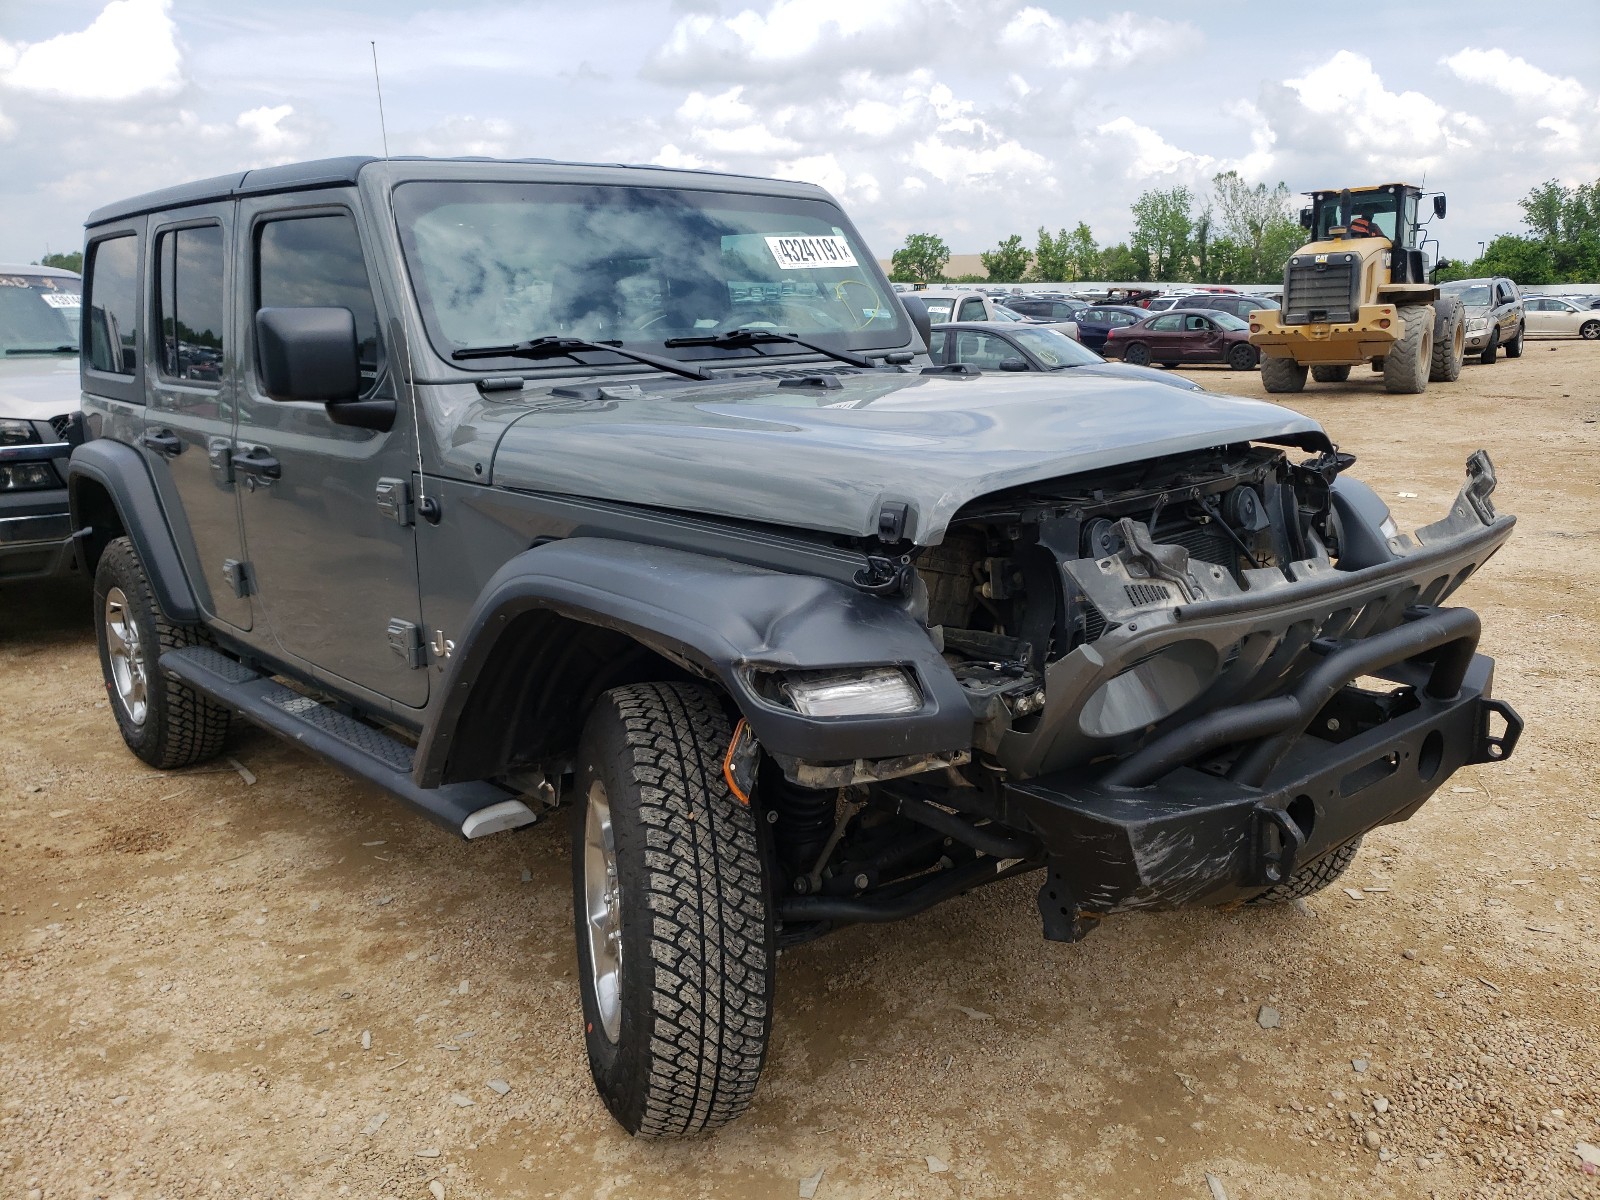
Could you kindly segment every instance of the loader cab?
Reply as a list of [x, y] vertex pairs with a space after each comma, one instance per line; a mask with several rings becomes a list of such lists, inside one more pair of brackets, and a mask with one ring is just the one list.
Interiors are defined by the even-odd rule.
[[[1398, 250], [1418, 250], [1422, 234], [1419, 220], [1420, 188], [1406, 184], [1387, 184], [1368, 188], [1318, 191], [1310, 193], [1310, 227], [1315, 241], [1340, 240], [1357, 236], [1351, 230], [1352, 223], [1363, 217]], [[1435, 199], [1435, 215], [1442, 216], [1443, 196]]]

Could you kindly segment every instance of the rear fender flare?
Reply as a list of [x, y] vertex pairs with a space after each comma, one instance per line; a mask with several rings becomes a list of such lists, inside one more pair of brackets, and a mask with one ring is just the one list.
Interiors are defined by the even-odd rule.
[[[78, 446], [71, 455], [67, 471], [70, 517], [84, 563], [91, 574], [98, 555], [91, 550], [124, 533], [129, 537], [148, 576], [162, 613], [172, 622], [193, 624], [202, 618], [193, 589], [185, 573], [175, 538], [159, 501], [154, 482], [140, 452], [120, 441], [98, 438]], [[101, 495], [108, 496], [121, 530], [102, 529], [106, 516], [95, 514]]]
[[[511, 714], [474, 707], [474, 694], [495, 695], [492, 678], [519, 670], [498, 647], [518, 619], [543, 612], [620, 632], [692, 672], [719, 683], [767, 750], [812, 762], [835, 762], [965, 750], [971, 746], [973, 716], [964, 692], [935, 647], [927, 629], [904, 607], [832, 580], [779, 572], [685, 551], [582, 536], [538, 546], [507, 562], [487, 584], [465, 624], [419, 742], [413, 776], [420, 787], [456, 782], [463, 772], [504, 771], [511, 763], [484, 760], [482, 753], [453, 753], [468, 721], [510, 721]], [[822, 669], [897, 664], [914, 671], [924, 697], [923, 709], [913, 714], [822, 719], [805, 717], [757, 694], [751, 674], [766, 669]]]

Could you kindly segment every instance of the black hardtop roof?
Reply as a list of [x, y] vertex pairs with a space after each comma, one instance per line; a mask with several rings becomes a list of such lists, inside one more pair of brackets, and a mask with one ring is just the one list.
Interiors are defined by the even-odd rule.
[[725, 172], [695, 171], [652, 164], [584, 163], [544, 158], [501, 159], [467, 156], [444, 158], [399, 155], [386, 159], [369, 156], [344, 156], [237, 172], [186, 183], [121, 200], [92, 211], [85, 223], [88, 227], [156, 211], [247, 196], [354, 185], [363, 168], [377, 162], [508, 164], [603, 168], [715, 176], [740, 179], [762, 178]]

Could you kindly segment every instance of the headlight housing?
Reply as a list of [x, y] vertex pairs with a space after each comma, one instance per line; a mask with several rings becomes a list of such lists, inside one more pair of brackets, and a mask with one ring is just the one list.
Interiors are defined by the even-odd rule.
[[12, 418], [0, 418], [0, 445], [18, 445], [37, 441], [37, 436], [30, 421]]
[[0, 465], [0, 493], [15, 491], [33, 490], [62, 486], [59, 478], [49, 462], [25, 462]]
[[1466, 323], [1466, 329], [1470, 332], [1479, 332], [1486, 328], [1487, 324], [1486, 318], [1471, 318]]
[[901, 667], [868, 667], [850, 669], [784, 673], [777, 689], [778, 698], [803, 715], [822, 718], [837, 717], [902, 715], [920, 711], [923, 706], [923, 697], [911, 673]]

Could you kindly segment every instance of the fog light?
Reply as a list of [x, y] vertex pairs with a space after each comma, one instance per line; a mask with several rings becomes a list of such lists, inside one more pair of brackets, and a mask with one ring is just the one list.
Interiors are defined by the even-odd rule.
[[1190, 640], [1167, 645], [1108, 680], [1091, 695], [1078, 718], [1083, 732], [1091, 737], [1108, 738], [1139, 730], [1169, 716], [1203, 693], [1218, 675], [1218, 652], [1209, 642]]
[[913, 679], [903, 669], [891, 667], [875, 667], [852, 670], [786, 674], [779, 692], [800, 714], [812, 717], [827, 717], [904, 714], [919, 711], [923, 705], [922, 697]]
[[59, 480], [49, 463], [17, 463], [0, 466], [0, 492], [29, 490], [60, 486]]

